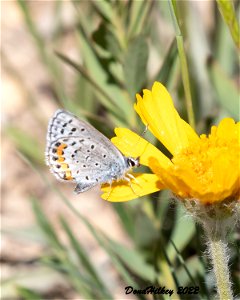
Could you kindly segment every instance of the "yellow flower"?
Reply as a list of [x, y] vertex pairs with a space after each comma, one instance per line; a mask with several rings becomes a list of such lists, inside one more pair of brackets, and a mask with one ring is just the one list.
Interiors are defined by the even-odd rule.
[[223, 201], [230, 198], [235, 200], [239, 199], [240, 185], [240, 123], [235, 123], [233, 119], [227, 117], [221, 121], [218, 127], [213, 126], [209, 135], [204, 135], [198, 136], [196, 132], [181, 118], [174, 107], [173, 102], [170, 95], [164, 86], [158, 82], [155, 82], [151, 90], [143, 90], [143, 97], [137, 94], [137, 102], [135, 105], [135, 109], [141, 118], [143, 122], [154, 135], [165, 147], [173, 157], [169, 158], [154, 146], [130, 130], [122, 128], [115, 129], [116, 136], [111, 140], [120, 150], [125, 156], [140, 157], [140, 164], [150, 167], [154, 174], [133, 174], [137, 180], [131, 180], [131, 184], [122, 181], [113, 183], [111, 192], [107, 186], [102, 188], [104, 193], [102, 197], [110, 201], [126, 201], [163, 189], [169, 189], [178, 197], [182, 199], [196, 199], [203, 204], [210, 204]]

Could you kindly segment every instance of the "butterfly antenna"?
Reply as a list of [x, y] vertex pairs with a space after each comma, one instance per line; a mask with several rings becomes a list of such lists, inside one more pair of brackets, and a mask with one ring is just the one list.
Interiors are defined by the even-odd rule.
[[[149, 124], [146, 124], [145, 128], [141, 135], [139, 135], [139, 137], [136, 143], [134, 148], [137, 147], [138, 144], [141, 138], [143, 138], [143, 137], [146, 133], [148, 130]], [[144, 153], [146, 148], [149, 143], [149, 142], [146, 141], [147, 143], [145, 148], [141, 155], [139, 155], [139, 157]], [[131, 153], [130, 153], [127, 155], [131, 156]]]

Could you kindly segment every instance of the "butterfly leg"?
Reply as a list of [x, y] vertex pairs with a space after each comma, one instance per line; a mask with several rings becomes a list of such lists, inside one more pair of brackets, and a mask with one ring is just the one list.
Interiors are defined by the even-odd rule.
[[111, 194], [112, 190], [112, 181], [110, 181], [109, 184], [110, 189], [109, 190], [108, 194], [106, 198], [106, 200], [108, 200]]
[[139, 183], [139, 182], [136, 177], [134, 177], [131, 173], [127, 173], [126, 176], [127, 176], [132, 179], [133, 179], [136, 184], [140, 186]]
[[[128, 173], [123, 177], [125, 178], [122, 178], [128, 182], [130, 187], [132, 191], [136, 196], [140, 197], [141, 196], [137, 194], [134, 190], [132, 186], [132, 183], [130, 178], [131, 178], [135, 179], [136, 178], [132, 175]], [[127, 177], [128, 174], [129, 177]], [[130, 175], [132, 176], [129, 176]]]

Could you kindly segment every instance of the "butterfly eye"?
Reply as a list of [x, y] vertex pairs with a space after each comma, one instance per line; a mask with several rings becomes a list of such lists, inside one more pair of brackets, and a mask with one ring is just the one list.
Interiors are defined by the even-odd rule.
[[130, 157], [130, 158], [127, 159], [127, 162], [130, 168], [131, 167], [139, 166], [139, 159], [138, 158], [136, 159]]

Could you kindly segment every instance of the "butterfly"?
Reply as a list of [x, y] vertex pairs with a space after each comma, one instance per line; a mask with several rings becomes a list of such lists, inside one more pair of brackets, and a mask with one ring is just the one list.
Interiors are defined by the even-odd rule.
[[134, 178], [132, 174], [128, 173], [133, 167], [139, 167], [139, 158], [127, 157], [123, 155], [109, 139], [87, 122], [81, 120], [70, 112], [63, 110], [57, 110], [49, 122], [47, 134], [47, 143], [45, 155], [47, 164], [50, 168], [51, 172], [55, 175], [58, 180], [73, 182], [77, 183], [75, 190], [76, 194], [84, 192], [99, 184], [109, 183], [111, 187], [112, 181], [124, 179], [130, 182], [131, 178]]

